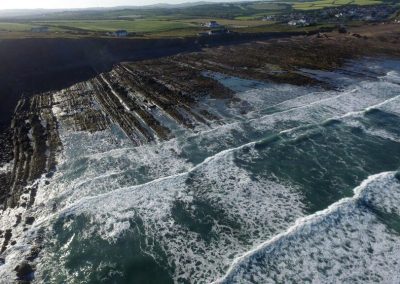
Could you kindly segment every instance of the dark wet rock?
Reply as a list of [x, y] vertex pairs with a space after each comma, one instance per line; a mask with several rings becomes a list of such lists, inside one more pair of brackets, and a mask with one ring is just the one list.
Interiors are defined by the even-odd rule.
[[9, 176], [9, 182], [8, 195], [4, 202], [5, 207], [14, 207], [19, 206], [20, 197], [26, 191], [30, 192], [30, 197], [29, 206], [33, 204], [36, 194], [36, 188], [31, 188], [27, 187], [40, 177], [43, 174], [55, 168], [56, 162], [55, 156], [60, 146], [60, 141], [57, 128], [57, 122], [51, 110], [53, 103], [53, 98], [51, 94], [45, 93], [46, 94], [36, 95], [29, 99], [24, 98], [19, 101], [14, 114], [11, 127], [13, 150], [13, 167]]
[[18, 280], [27, 281], [32, 281], [34, 278], [34, 270], [32, 266], [27, 262], [22, 262], [22, 263], [18, 265], [15, 269]]
[[35, 260], [38, 256], [41, 250], [41, 248], [39, 247], [33, 247], [30, 252], [29, 256], [26, 258], [28, 261], [32, 261]]
[[0, 173], [0, 210], [1, 210], [8, 195], [9, 189], [10, 189], [10, 185], [12, 174], [13, 173], [10, 172], [6, 173]]
[[28, 207], [31, 207], [34, 203], [37, 192], [37, 186], [33, 187], [32, 187], [30, 191], [30, 194]]
[[43, 242], [45, 237], [44, 238], [45, 232], [44, 234], [45, 229], [44, 228], [40, 228], [37, 233], [35, 241], [37, 245], [37, 246], [41, 246]]
[[7, 127], [6, 129], [1, 132], [0, 133], [0, 145], [2, 145], [1, 149], [0, 150], [0, 165], [1, 165], [8, 162], [12, 160], [13, 156], [13, 151], [12, 136], [12, 132], [10, 127]]
[[1, 257], [0, 258], [0, 266], [5, 264], [6, 261], [5, 258]]
[[54, 172], [49, 172], [44, 176], [47, 178], [52, 178], [54, 174]]
[[400, 183], [400, 171], [398, 171], [395, 173], [395, 177]]
[[30, 225], [32, 225], [34, 223], [35, 219], [34, 217], [26, 217], [25, 220], [25, 224]]
[[12, 231], [11, 229], [7, 229], [5, 232], [3, 244], [1, 249], [0, 253], [2, 253], [6, 250], [10, 240], [12, 236]]
[[21, 222], [22, 218], [21, 214], [17, 215], [16, 216], [16, 224], [15, 222], [14, 227], [17, 227]]

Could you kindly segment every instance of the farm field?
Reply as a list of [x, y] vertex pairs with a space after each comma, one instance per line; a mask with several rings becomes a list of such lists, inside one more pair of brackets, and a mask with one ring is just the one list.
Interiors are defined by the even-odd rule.
[[32, 28], [32, 24], [16, 23], [4, 22], [0, 22], [0, 31], [28, 31]]
[[[266, 2], [265, 1], [255, 2], [202, 4], [198, 6], [161, 8], [127, 8], [115, 9], [54, 12], [50, 12], [39, 15], [23, 16], [10, 19], [0, 14], [0, 38], [27, 37], [80, 37], [84, 36], [99, 37], [109, 36], [106, 34], [118, 30], [125, 30], [133, 36], [160, 37], [179, 37], [194, 36], [203, 31], [208, 30], [202, 24], [214, 20], [221, 25], [234, 32], [268, 32], [272, 31], [281, 32], [297, 30], [297, 31], [314, 29], [319, 25], [324, 25], [330, 22], [320, 21], [310, 27], [289, 27], [285, 25], [290, 19], [283, 19], [263, 21], [267, 16], [286, 15], [294, 13], [316, 14], [320, 9], [338, 7], [346, 5], [352, 5], [365, 6], [386, 3], [390, 5], [396, 5], [394, 0], [321, 0], [302, 2], [287, 0], [275, 0]], [[42, 26], [48, 27], [48, 32], [37, 34], [31, 32], [32, 27], [39, 27]]]
[[[174, 21], [170, 20], [149, 20], [139, 19], [137, 20], [87, 20], [77, 21], [73, 20], [69, 21], [46, 21], [26, 23], [0, 23], [0, 32], [28, 33], [29, 33], [32, 27], [45, 26], [49, 28], [49, 35], [54, 32], [61, 33], [90, 34], [104, 34], [121, 29], [126, 30], [131, 33], [144, 34], [152, 37], [157, 35], [170, 36], [192, 36], [202, 31], [207, 30], [202, 25], [207, 22], [215, 19], [196, 19], [178, 20]], [[222, 25], [233, 30], [243, 30], [250, 28], [266, 26], [267, 22], [259, 20], [242, 20], [216, 19]]]
[[380, 0], [319, 0], [317, 1], [312, 1], [306, 2], [294, 3], [292, 7], [296, 10], [313, 10], [326, 8], [331, 7], [337, 7], [345, 5], [373, 5], [380, 4], [383, 2]]
[[257, 19], [219, 19], [205, 18], [201, 18], [199, 19], [192, 19], [180, 20], [180, 22], [192, 25], [193, 26], [200, 26], [205, 23], [214, 20], [218, 22], [220, 24], [225, 26], [229, 28], [242, 27], [242, 28], [258, 26], [265, 25], [266, 23], [260, 19], [256, 20]]

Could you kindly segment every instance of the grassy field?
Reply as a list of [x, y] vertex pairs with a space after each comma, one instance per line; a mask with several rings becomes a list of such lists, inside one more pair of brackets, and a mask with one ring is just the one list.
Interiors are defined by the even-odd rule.
[[313, 10], [326, 8], [331, 7], [337, 7], [345, 5], [373, 5], [380, 4], [383, 2], [380, 0], [318, 0], [316, 1], [302, 2], [294, 3], [293, 5], [293, 9], [298, 10]]
[[163, 36], [190, 36], [197, 35], [198, 33], [208, 29], [203, 27], [203, 24], [212, 20], [217, 20], [218, 23], [230, 29], [243, 29], [261, 26], [266, 26], [267, 22], [260, 20], [242, 19], [244, 20], [232, 19], [198, 18], [193, 19], [171, 20], [137, 19], [133, 20], [87, 20], [37, 21], [33, 21], [29, 23], [16, 23], [0, 22], [0, 32], [14, 32], [18, 35], [18, 32], [29, 32], [32, 27], [39, 26], [45, 26], [49, 27], [49, 33], [56, 32], [60, 34], [66, 33], [85, 34], [95, 34], [111, 32], [122, 29], [132, 33], [145, 34], [152, 36], [158, 35]]
[[[207, 4], [187, 7], [155, 8], [130, 8], [124, 9], [69, 11], [51, 13], [38, 16], [26, 16], [15, 19], [0, 18], [0, 36], [42, 37], [63, 36], [69, 37], [90, 36], [107, 36], [107, 33], [122, 29], [140, 36], [154, 37], [159, 36], [192, 36], [206, 29], [201, 24], [214, 19], [232, 31], [243, 32], [258, 32], [299, 30], [299, 27], [289, 27], [285, 25], [277, 25], [273, 22], [261, 21], [266, 15], [285, 14], [297, 11], [302, 11], [306, 13], [329, 7], [337, 7], [345, 5], [373, 5], [383, 3], [398, 3], [393, 0], [308, 0], [301, 2], [294, 0], [271, 0], [271, 1]], [[30, 33], [30, 29], [36, 26], [49, 26], [49, 33], [37, 34]], [[315, 30], [315, 26], [308, 28]]]
[[16, 23], [4, 22], [0, 22], [0, 31], [15, 31], [13, 32], [29, 31], [33, 26], [32, 24]]
[[190, 24], [196, 26], [200, 26], [203, 24], [212, 20], [216, 20], [219, 24], [223, 25], [229, 28], [236, 27], [240, 28], [241, 27], [245, 28], [246, 27], [251, 27], [256, 26], [265, 25], [265, 22], [261, 20], [249, 19], [218, 19], [212, 18], [214, 19], [208, 18], [203, 18], [201, 19], [197, 19], [181, 20], [181, 22], [188, 24]]
[[250, 7], [257, 10], [269, 10], [274, 11], [285, 10], [289, 8], [290, 8], [290, 4], [281, 3], [261, 2], [256, 2], [258, 3], [251, 4]]

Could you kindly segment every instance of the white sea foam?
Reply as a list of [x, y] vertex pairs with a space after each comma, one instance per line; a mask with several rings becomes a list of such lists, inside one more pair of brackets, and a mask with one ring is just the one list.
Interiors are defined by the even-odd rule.
[[[232, 235], [225, 233], [221, 224], [216, 221], [214, 231], [219, 237], [219, 241], [214, 244], [206, 244], [199, 241], [199, 235], [176, 223], [171, 214], [172, 208], [177, 201], [186, 204], [190, 207], [194, 199], [198, 196], [217, 207], [225, 210], [230, 219], [240, 221], [241, 226], [245, 226], [245, 230], [248, 234], [247, 239], [254, 244], [261, 241], [263, 235], [271, 235], [282, 230], [291, 223], [286, 220], [293, 220], [302, 215], [302, 209], [303, 204], [300, 196], [296, 196], [295, 191], [287, 190], [285, 186], [266, 180], [256, 183], [249, 179], [246, 172], [236, 167], [232, 160], [232, 149], [220, 153], [193, 168], [189, 173], [196, 176], [200, 176], [202, 187], [192, 192], [185, 183], [188, 173], [180, 174], [161, 179], [142, 185], [118, 189], [100, 196], [98, 191], [93, 198], [83, 198], [64, 211], [65, 214], [89, 214], [94, 227], [93, 231], [99, 231], [101, 236], [112, 242], [116, 238], [129, 228], [127, 220], [140, 216], [144, 224], [146, 233], [153, 239], [166, 240], [161, 246], [169, 248], [164, 251], [168, 256], [170, 266], [176, 268], [175, 280], [181, 277], [188, 279], [210, 279], [207, 275], [218, 275], [229, 262], [231, 257], [247, 247]], [[113, 187], [112, 183], [120, 184], [117, 179], [101, 180], [106, 185]], [[195, 258], [201, 264], [201, 268], [192, 265], [191, 258]], [[213, 261], [219, 256], [221, 266], [216, 266]], [[180, 249], [185, 242], [187, 247], [183, 253]], [[151, 250], [145, 252], [157, 258]], [[299, 208], [298, 212], [293, 214], [295, 206]], [[172, 240], [162, 237], [167, 235], [171, 236]], [[280, 200], [280, 196], [285, 196], [284, 200]], [[255, 143], [251, 142], [247, 147]]]
[[373, 212], [368, 209], [364, 204], [376, 206], [381, 210], [395, 214], [399, 214], [400, 188], [400, 183], [394, 176], [395, 172], [386, 172], [370, 177], [354, 190], [355, 194], [353, 198], [345, 198], [332, 205], [327, 209], [297, 221], [293, 227], [269, 240], [265, 243], [235, 260], [225, 276], [214, 283], [265, 283], [290, 282], [331, 283], [335, 282], [346, 283], [364, 283], [368, 282], [397, 283], [400, 278], [397, 268], [400, 254], [400, 238], [381, 222]]
[[[253, 181], [244, 170], [237, 167], [233, 161], [233, 156], [229, 154], [217, 158], [197, 168], [191, 178], [200, 177], [199, 184], [187, 185], [187, 176], [179, 175], [173, 178], [164, 179], [144, 185], [116, 190], [110, 193], [90, 198], [84, 198], [62, 212], [67, 215], [88, 215], [93, 223], [93, 231], [99, 232], [100, 236], [110, 241], [119, 236], [124, 230], [129, 229], [129, 220], [139, 217], [143, 223], [149, 244], [155, 239], [165, 249], [164, 253], [168, 256], [168, 263], [170, 267], [175, 267], [174, 279], [182, 278], [187, 279], [200, 279], [211, 281], [215, 275], [220, 275], [230, 262], [233, 256], [249, 247], [248, 243], [258, 242], [267, 236], [271, 236], [291, 223], [297, 218], [303, 214], [301, 198], [293, 189], [271, 181], [265, 180]], [[230, 228], [220, 219], [214, 219], [211, 231], [219, 237], [210, 241], [201, 238], [199, 234], [190, 230], [175, 220], [172, 211], [177, 202], [183, 203], [190, 213], [196, 206], [195, 199], [200, 199], [216, 210], [223, 211], [223, 219], [240, 224], [240, 229]], [[145, 252], [159, 259], [150, 246]], [[191, 261], [196, 258], [196, 262]]]
[[[65, 216], [87, 216], [90, 222], [88, 231], [81, 237], [90, 238], [95, 234], [112, 243], [123, 237], [125, 232], [133, 230], [130, 222], [139, 217], [143, 223], [146, 242], [141, 248], [144, 252], [169, 268], [174, 267], [173, 279], [184, 278], [196, 282], [209, 282], [222, 275], [235, 257], [292, 226], [297, 218], [304, 216], [307, 201], [294, 184], [277, 179], [258, 176], [238, 166], [235, 161], [235, 155], [248, 162], [258, 155], [253, 146], [268, 133], [282, 133], [308, 125], [319, 124], [331, 118], [350, 119], [361, 116], [371, 107], [398, 110], [398, 94], [400, 87], [391, 80], [356, 82], [337, 91], [322, 91], [314, 89], [308, 94], [307, 89], [287, 85], [280, 90], [275, 86], [246, 85], [238, 96], [249, 101], [255, 110], [246, 118], [232, 118], [233, 123], [222, 125], [213, 125], [213, 129], [194, 133], [180, 129], [178, 138], [155, 145], [132, 146], [127, 138], [116, 125], [98, 133], [75, 132], [63, 125], [61, 117], [68, 111], [59, 107], [52, 108], [60, 123], [60, 134], [64, 149], [60, 156], [58, 169], [51, 180], [44, 178], [40, 181], [35, 206], [22, 217], [32, 215], [36, 217], [35, 224], [26, 232], [18, 232], [18, 244], [32, 243], [37, 229], [41, 227], [51, 228], [54, 222]], [[199, 232], [190, 229], [172, 214], [178, 203], [195, 222], [202, 203], [218, 213], [210, 214], [211, 232], [219, 237], [206, 241]], [[22, 246], [15, 246], [6, 251], [7, 265], [0, 267], [0, 275], [13, 275], [12, 269], [20, 260]], [[55, 267], [50, 245], [41, 253], [37, 275], [39, 283], [44, 268]], [[66, 259], [61, 258], [54, 273], [69, 275], [65, 265]], [[167, 263], [163, 262], [152, 245], [158, 241], [167, 257]], [[12, 225], [14, 212], [10, 212], [8, 217], [0, 217], [5, 226]], [[375, 220], [373, 216], [362, 212], [354, 215], [371, 220]], [[55, 94], [55, 101], [63, 101], [63, 91]], [[76, 235], [64, 244], [63, 249], [67, 251]], [[383, 207], [393, 207], [389, 212], [397, 214], [395, 202]], [[349, 235], [345, 229], [338, 228], [338, 234]], [[383, 230], [382, 224], [377, 224], [377, 234]], [[74, 278], [71, 274], [66, 281], [74, 284]], [[25, 246], [24, 253], [28, 252], [29, 246]], [[377, 201], [383, 198], [373, 195]]]

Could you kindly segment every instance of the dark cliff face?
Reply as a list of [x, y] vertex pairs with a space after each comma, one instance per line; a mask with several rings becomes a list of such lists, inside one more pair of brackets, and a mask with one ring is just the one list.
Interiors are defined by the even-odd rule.
[[183, 52], [197, 51], [204, 47], [215, 46], [248, 41], [263, 38], [289, 36], [289, 33], [268, 33], [264, 34], [232, 34], [208, 37], [149, 39], [121, 39], [99, 38], [66, 39], [54, 38], [41, 39], [36, 38], [0, 40], [0, 132], [9, 126], [12, 114], [21, 96], [30, 96], [34, 94], [63, 89], [79, 82], [85, 81], [101, 73], [110, 71], [114, 65], [122, 61], [133, 61], [172, 55]]
[[190, 48], [190, 43], [183, 40], [131, 40], [109, 39], [22, 39], [18, 40], [0, 40], [0, 97], [1, 101], [0, 110], [0, 125], [1, 129], [9, 126], [12, 114], [20, 97], [48, 91], [62, 89], [78, 82], [87, 80], [102, 72], [110, 70], [114, 64], [124, 60], [136, 60], [152, 56], [161, 56], [171, 54]]
[[[0, 133], [9, 127], [12, 115], [19, 99], [44, 92], [64, 89], [76, 83], [88, 80], [103, 72], [109, 72], [115, 64], [125, 61], [134, 61], [171, 55], [184, 52], [198, 51], [205, 47], [209, 47], [247, 42], [255, 40], [287, 37], [295, 35], [304, 35], [304, 32], [292, 33], [278, 33], [238, 34], [234, 33], [224, 35], [187, 38], [139, 39], [99, 38], [63, 39], [59, 38], [42, 38], [8, 39], [0, 40]], [[395, 33], [386, 27], [383, 35], [379, 32], [374, 40], [343, 35], [342, 38], [328, 39], [301, 40], [297, 43], [294, 41], [271, 45], [256, 62], [261, 63], [272, 55], [271, 63], [289, 67], [298, 65], [299, 61], [307, 66], [326, 67], [319, 64], [325, 62], [331, 67], [330, 61], [351, 57], [358, 54], [368, 53], [370, 49], [383, 53], [392, 52], [398, 43]], [[253, 55], [245, 48], [245, 53], [237, 52], [233, 56], [229, 50], [217, 56], [222, 56], [221, 61], [241, 60], [248, 61], [245, 57]], [[389, 36], [388, 40], [383, 41], [381, 37]], [[397, 31], [397, 26], [391, 30]], [[338, 37], [332, 34], [328, 37]], [[240, 66], [245, 63], [240, 61]]]

